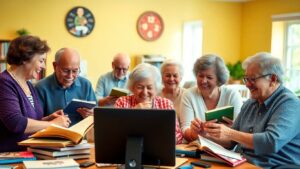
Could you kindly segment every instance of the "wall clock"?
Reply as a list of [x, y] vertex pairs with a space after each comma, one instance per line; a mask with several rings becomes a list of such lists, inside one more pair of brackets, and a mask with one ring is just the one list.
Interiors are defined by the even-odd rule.
[[139, 19], [138, 17], [137, 26], [137, 31], [141, 38], [147, 41], [153, 41], [159, 38], [161, 35], [163, 31], [164, 27], [163, 21], [159, 14], [158, 14], [155, 12], [151, 11], [147, 11], [140, 15]]
[[84, 37], [88, 35], [92, 32], [93, 29], [95, 24], [95, 20], [93, 15], [90, 10], [87, 9], [87, 8], [80, 6], [79, 6], [72, 8], [67, 14], [65, 21], [66, 27], [69, 33], [76, 37]]

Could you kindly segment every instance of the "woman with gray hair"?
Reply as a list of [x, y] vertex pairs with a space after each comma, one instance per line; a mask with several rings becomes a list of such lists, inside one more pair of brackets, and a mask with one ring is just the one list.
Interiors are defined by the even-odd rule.
[[[157, 96], [161, 83], [161, 76], [158, 69], [152, 65], [145, 63], [143, 63], [136, 66], [129, 76], [128, 83], [128, 89], [131, 91], [132, 95], [128, 96], [124, 96], [117, 99], [114, 107], [119, 108], [133, 108], [156, 109], [174, 109], [173, 104], [170, 100]], [[182, 143], [183, 136], [177, 120], [176, 121], [176, 143], [178, 144]]]
[[161, 71], [163, 87], [160, 94], [159, 95], [172, 101], [173, 102], [177, 117], [179, 120], [181, 98], [183, 94], [186, 89], [183, 88], [179, 86], [183, 76], [183, 67], [180, 62], [177, 61], [172, 59], [167, 59], [169, 60], [164, 61], [162, 65], [161, 66]]
[[198, 127], [201, 123], [201, 121], [205, 121], [205, 113], [206, 111], [225, 106], [234, 106], [234, 118], [236, 118], [241, 109], [242, 103], [242, 99], [239, 93], [232, 89], [228, 88], [224, 85], [227, 81], [229, 77], [229, 72], [222, 58], [216, 55], [209, 54], [201, 57], [195, 62], [193, 70], [197, 80], [197, 86], [189, 89], [183, 94], [181, 106], [180, 122], [184, 137], [188, 141], [192, 141], [198, 138], [199, 130], [198, 132]]

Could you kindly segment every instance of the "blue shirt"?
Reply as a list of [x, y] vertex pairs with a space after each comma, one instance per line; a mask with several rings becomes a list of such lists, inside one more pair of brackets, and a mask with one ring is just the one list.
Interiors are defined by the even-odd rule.
[[241, 111], [234, 123], [233, 128], [240, 131], [248, 133], [253, 133], [254, 150], [244, 147], [240, 145], [243, 154], [249, 162], [264, 168], [268, 168], [279, 165], [290, 164], [300, 164], [300, 110], [299, 112], [300, 105], [300, 101], [293, 93], [283, 86], [281, 85], [263, 104], [259, 104], [256, 100], [250, 99], [243, 104]]
[[[78, 99], [90, 101], [96, 101], [96, 98], [91, 84], [87, 79], [80, 76], [78, 76], [76, 80], [74, 82], [70, 87], [64, 89], [64, 88], [60, 86], [56, 78], [55, 74], [53, 74], [38, 82], [35, 87], [38, 93], [44, 112], [44, 116], [46, 116], [60, 109], [61, 109], [65, 108], [68, 103], [72, 101], [72, 99]], [[77, 112], [72, 112], [68, 114], [68, 115], [71, 121], [72, 121], [71, 125], [73, 125], [83, 119], [81, 115]]]
[[113, 87], [124, 88], [126, 87], [126, 85], [128, 78], [128, 73], [127, 76], [125, 78], [120, 80], [114, 77], [113, 72], [109, 72], [104, 75], [100, 76], [97, 83], [95, 92], [97, 99], [97, 100], [101, 99], [109, 95]]

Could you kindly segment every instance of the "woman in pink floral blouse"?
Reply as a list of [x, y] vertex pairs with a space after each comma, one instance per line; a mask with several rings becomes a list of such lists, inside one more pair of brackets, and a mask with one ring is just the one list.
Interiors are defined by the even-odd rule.
[[[174, 109], [173, 104], [170, 100], [157, 96], [160, 87], [161, 81], [161, 76], [159, 70], [155, 67], [149, 64], [144, 63], [136, 66], [129, 76], [128, 85], [127, 83], [128, 88], [132, 93], [133, 95], [120, 97], [116, 102], [115, 105], [116, 108], [138, 108], [167, 109]], [[176, 143], [178, 144], [182, 143], [183, 137], [178, 121], [176, 121]]]

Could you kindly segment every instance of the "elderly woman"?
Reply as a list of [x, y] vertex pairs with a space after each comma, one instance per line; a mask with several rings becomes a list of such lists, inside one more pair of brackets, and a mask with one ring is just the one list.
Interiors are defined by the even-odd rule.
[[24, 147], [18, 147], [17, 142], [27, 139], [30, 134], [54, 124], [65, 127], [68, 127], [70, 122], [68, 118], [64, 116], [62, 111], [58, 111], [53, 114], [46, 117], [43, 117], [42, 109], [35, 90], [29, 80], [37, 78], [39, 73], [45, 66], [46, 53], [50, 50], [46, 42], [41, 40], [37, 37], [31, 36], [21, 36], [10, 43], [7, 56], [7, 61], [10, 66], [11, 67], [0, 74], [0, 146], [0, 152], [24, 150]]
[[180, 111], [180, 107], [181, 99], [183, 94], [186, 89], [182, 88], [179, 86], [183, 76], [183, 67], [179, 62], [169, 59], [171, 60], [166, 60], [161, 66], [161, 71], [163, 86], [164, 86], [159, 95], [172, 101], [174, 105], [175, 110], [177, 115], [177, 118], [179, 118]]
[[[128, 81], [128, 88], [133, 94], [133, 95], [121, 97], [115, 102], [115, 107], [120, 108], [141, 108], [162, 109], [173, 109], [173, 105], [171, 101], [165, 98], [157, 96], [157, 92], [161, 83], [161, 76], [157, 68], [147, 63], [143, 63], [136, 66], [134, 70], [130, 73]], [[176, 140], [177, 144], [181, 143], [183, 138], [178, 122], [176, 120]]]
[[216, 55], [210, 54], [201, 57], [195, 62], [193, 70], [197, 80], [197, 86], [193, 87], [189, 89], [183, 94], [182, 98], [180, 119], [181, 127], [183, 132], [184, 138], [188, 141], [192, 141], [198, 138], [198, 134], [199, 132], [195, 126], [201, 123], [201, 121], [205, 121], [205, 112], [219, 107], [228, 106], [234, 106], [234, 117], [237, 117], [238, 114], [242, 105], [242, 100], [240, 95], [237, 91], [228, 88], [224, 85], [227, 81], [229, 77], [229, 72], [222, 58]]
[[[299, 113], [300, 101], [295, 94], [283, 86], [283, 71], [280, 60], [267, 53], [259, 53], [254, 56], [250, 57], [243, 62], [243, 67], [246, 71], [245, 72], [244, 82], [249, 89], [251, 94], [251, 99], [248, 99], [244, 104], [239, 115], [233, 124], [232, 128], [219, 124], [207, 122], [203, 125], [206, 136], [218, 142], [224, 146], [229, 147], [239, 144], [244, 156], [248, 161], [264, 168], [300, 168], [300, 133], [299, 126], [300, 122]], [[290, 166], [295, 163], [298, 166]]]

